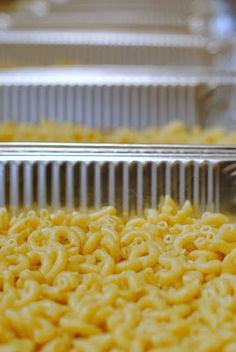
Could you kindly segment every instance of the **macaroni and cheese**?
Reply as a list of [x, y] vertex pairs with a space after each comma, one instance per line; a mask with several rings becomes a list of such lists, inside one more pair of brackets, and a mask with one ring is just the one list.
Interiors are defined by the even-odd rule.
[[36, 129], [34, 125], [8, 122], [0, 125], [0, 142], [30, 142], [34, 141], [43, 142], [73, 142], [92, 143], [96, 142], [109, 143], [129, 143], [133, 144], [137, 143], [166, 144], [224, 144], [222, 145], [236, 144], [236, 131], [230, 132], [220, 128], [216, 128], [204, 129], [197, 126], [189, 130], [183, 123], [177, 122], [169, 124], [159, 129], [152, 128], [140, 131], [125, 129], [119, 129], [116, 131], [101, 131], [67, 123], [61, 125], [54, 122], [42, 122], [37, 125]]
[[87, 213], [59, 211], [53, 214], [47, 210], [35, 211], [23, 211], [16, 216], [11, 215], [6, 209], [0, 209], [0, 352], [30, 351], [57, 352], [70, 351], [74, 352], [109, 351], [116, 352], [123, 351], [208, 352], [213, 351], [236, 352], [236, 227], [224, 214], [204, 213], [199, 218], [193, 216], [191, 204], [187, 201], [180, 209], [169, 196], [156, 209], [145, 210], [144, 216], [135, 217], [125, 220], [117, 215], [115, 209], [111, 207], [103, 208], [99, 211]]

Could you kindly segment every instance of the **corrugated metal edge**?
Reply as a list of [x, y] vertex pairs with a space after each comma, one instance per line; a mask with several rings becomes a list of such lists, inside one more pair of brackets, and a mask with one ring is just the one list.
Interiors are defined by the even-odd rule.
[[68, 145], [35, 145], [28, 146], [24, 144], [0, 144], [0, 175], [2, 180], [0, 190], [0, 206], [7, 206], [14, 210], [24, 207], [37, 207], [41, 208], [49, 206], [55, 210], [62, 206], [68, 208], [80, 208], [84, 210], [92, 208], [98, 209], [105, 205], [114, 205], [122, 214], [142, 214], [144, 207], [156, 207], [160, 197], [164, 195], [170, 195], [181, 204], [187, 199], [191, 200], [193, 204], [200, 207], [202, 211], [209, 210], [220, 210], [220, 196], [221, 192], [220, 177], [220, 168], [227, 162], [236, 162], [236, 148], [203, 148], [178, 146], [170, 147], [157, 146], [152, 148], [146, 146], [122, 147], [113, 145], [107, 146], [95, 146], [86, 145], [79, 147]]
[[88, 69], [48, 70], [44, 69], [38, 70], [17, 70], [0, 74], [0, 115], [1, 121], [36, 122], [46, 118], [55, 120], [62, 123], [64, 121], [85, 125], [92, 128], [105, 129], [117, 129], [122, 126], [141, 130], [151, 126], [158, 127], [176, 120], [182, 121], [190, 127], [199, 124], [204, 127], [218, 124], [231, 129], [235, 125], [234, 118], [236, 80], [235, 73], [221, 74], [211, 70], [203, 70], [190, 74], [187, 70], [185, 75], [181, 70], [178, 74], [170, 71], [152, 69], [145, 70], [121, 68], [123, 69]]

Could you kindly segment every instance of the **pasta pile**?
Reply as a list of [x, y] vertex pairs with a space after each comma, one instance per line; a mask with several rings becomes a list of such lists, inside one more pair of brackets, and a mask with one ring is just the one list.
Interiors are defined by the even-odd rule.
[[166, 197], [156, 210], [146, 210], [143, 217], [134, 217], [126, 220], [116, 215], [116, 210], [111, 207], [103, 208], [99, 211], [85, 214], [76, 211], [51, 213], [47, 210], [22, 212], [16, 216], [12, 216], [3, 208], [0, 213], [0, 351], [87, 352], [120, 351], [207, 352], [236, 352], [236, 225], [231, 223], [223, 214], [205, 213], [199, 218], [193, 217], [191, 204], [187, 201], [181, 209], [174, 203], [170, 197]]
[[217, 128], [204, 129], [197, 126], [189, 130], [183, 123], [176, 122], [169, 124], [162, 128], [158, 129], [153, 128], [142, 131], [138, 131], [126, 129], [122, 129], [115, 131], [101, 131], [66, 123], [61, 125], [54, 122], [42, 122], [35, 127], [35, 125], [11, 123], [0, 124], [0, 142], [32, 142], [36, 141], [41, 142], [58, 142], [107, 143], [128, 143], [135, 144], [139, 143], [158, 144], [221, 144], [223, 145], [236, 144], [236, 131], [230, 133], [223, 129]]

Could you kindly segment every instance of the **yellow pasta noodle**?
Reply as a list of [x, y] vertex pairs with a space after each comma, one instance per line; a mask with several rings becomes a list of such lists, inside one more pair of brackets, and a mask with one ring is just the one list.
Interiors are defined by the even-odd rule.
[[120, 144], [125, 143], [135, 144], [139, 143], [156, 144], [219, 144], [223, 145], [236, 144], [236, 131], [229, 132], [221, 128], [212, 128], [206, 129], [196, 126], [190, 129], [180, 122], [171, 123], [161, 128], [152, 128], [141, 131], [126, 129], [119, 129], [115, 131], [100, 130], [90, 129], [86, 127], [68, 123], [60, 124], [53, 122], [45, 121], [38, 124], [36, 129], [34, 125], [9, 122], [0, 124], [0, 142], [32, 142], [36, 141], [41, 142], [58, 142], [91, 143], [97, 142], [100, 143], [116, 143]]
[[205, 213], [198, 217], [194, 216], [191, 205], [188, 201], [180, 209], [169, 196], [156, 209], [147, 209], [142, 216], [125, 219], [117, 215], [113, 207], [105, 207], [98, 211], [85, 213], [61, 211], [54, 213], [44, 210], [39, 211], [25, 210], [13, 216], [5, 209], [0, 209], [0, 352], [25, 351], [62, 352], [66, 351], [77, 352], [129, 352], [161, 351], [166, 352], [232, 352], [236, 350], [236, 226], [223, 214]]

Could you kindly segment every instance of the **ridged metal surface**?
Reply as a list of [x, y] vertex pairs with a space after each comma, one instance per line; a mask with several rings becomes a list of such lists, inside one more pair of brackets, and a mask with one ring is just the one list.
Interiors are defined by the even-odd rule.
[[[199, 87], [166, 86], [160, 87], [130, 86], [76, 86], [67, 86], [63, 87], [59, 86], [21, 86], [11, 86], [0, 86], [0, 121], [12, 120], [16, 122], [28, 122], [35, 123], [41, 120], [50, 119], [60, 122], [71, 122], [101, 129], [116, 129], [127, 126], [131, 128], [140, 129], [155, 126], [160, 126], [177, 119], [183, 121], [189, 125], [194, 125], [199, 119], [199, 111], [200, 105], [196, 106], [196, 96]], [[171, 101], [174, 105], [169, 105]]]
[[177, 74], [173, 75], [152, 70], [128, 70], [113, 71], [105, 70], [55, 70], [17, 71], [0, 75], [0, 121], [30, 122], [35, 123], [41, 120], [50, 119], [60, 122], [72, 122], [94, 128], [115, 130], [122, 127], [128, 127], [140, 130], [150, 127], [162, 126], [169, 122], [177, 120], [182, 121], [189, 126], [197, 125], [208, 126], [221, 125], [230, 129], [235, 126], [236, 95], [236, 79], [233, 77], [209, 75], [206, 70], [199, 74]]
[[[156, 208], [161, 197], [165, 195], [171, 195], [180, 205], [187, 199], [202, 210], [218, 211], [224, 208], [221, 197], [225, 190], [224, 177], [224, 169], [236, 162], [236, 152], [233, 148], [224, 150], [196, 148], [152, 148], [144, 147], [122, 148], [115, 146], [105, 147], [97, 146], [97, 148], [91, 146], [75, 147], [68, 145], [64, 147], [48, 146], [44, 148], [19, 146], [1, 147], [0, 152], [0, 175], [1, 179], [0, 194], [0, 206], [6, 206], [14, 209], [35, 207], [42, 208], [49, 206], [55, 210], [64, 207], [71, 209], [79, 208], [85, 210], [92, 208], [98, 209], [103, 206], [108, 205], [115, 206], [121, 214], [141, 214], [145, 208]], [[232, 195], [228, 193], [228, 205]]]
[[118, 31], [113, 32], [95, 31], [79, 31], [75, 32], [59, 31], [5, 31], [0, 32], [0, 65], [24, 66], [45, 65], [56, 65], [65, 62], [72, 65], [77, 64], [90, 65], [88, 64], [127, 65], [155, 65], [196, 66], [222, 66], [227, 64], [229, 48], [223, 43], [218, 43], [214, 41], [209, 41], [205, 38], [191, 35], [171, 35], [139, 32], [133, 33]]

